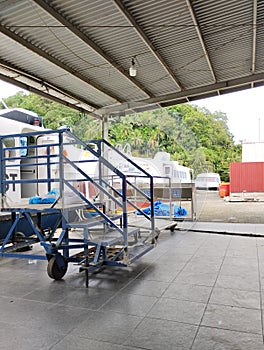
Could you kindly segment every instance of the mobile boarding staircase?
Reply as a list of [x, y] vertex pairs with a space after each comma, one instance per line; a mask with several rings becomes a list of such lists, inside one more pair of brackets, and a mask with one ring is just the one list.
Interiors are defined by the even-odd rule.
[[[6, 232], [0, 228], [0, 256], [4, 257], [48, 260], [47, 273], [52, 279], [59, 280], [65, 275], [69, 263], [79, 264], [79, 270], [86, 272], [86, 283], [88, 287], [88, 273], [104, 265], [127, 266], [154, 248], [160, 230], [155, 227], [153, 195], [153, 177], [106, 141], [98, 140], [88, 143], [83, 142], [67, 129], [53, 131], [33, 132], [0, 136], [1, 172], [0, 176], [1, 196], [1, 213], [10, 216], [10, 225]], [[124, 174], [116, 164], [124, 164], [137, 170], [137, 181]], [[145, 221], [143, 228], [130, 225], [137, 211]], [[36, 254], [25, 250], [37, 243], [44, 248], [45, 254]], [[42, 226], [46, 215], [56, 216], [51, 225]], [[27, 221], [28, 229], [24, 232], [17, 232], [22, 219]], [[136, 198], [141, 198], [140, 204], [127, 196], [129, 192], [137, 193]], [[150, 207], [150, 216], [144, 213], [141, 206], [143, 202]], [[11, 200], [17, 192], [20, 196], [20, 200]], [[140, 187], [139, 183], [144, 183], [144, 190]], [[107, 154], [111, 154], [110, 161]]]

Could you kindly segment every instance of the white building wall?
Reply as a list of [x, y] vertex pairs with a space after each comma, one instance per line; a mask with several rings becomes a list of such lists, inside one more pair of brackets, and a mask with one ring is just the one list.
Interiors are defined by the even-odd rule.
[[242, 162], [264, 162], [264, 142], [244, 142], [242, 145]]

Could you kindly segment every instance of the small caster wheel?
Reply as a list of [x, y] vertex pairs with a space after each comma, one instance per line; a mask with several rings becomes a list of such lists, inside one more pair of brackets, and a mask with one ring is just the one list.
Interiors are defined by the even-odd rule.
[[[67, 272], [68, 264], [66, 260], [63, 256], [62, 257], [61, 255], [56, 258], [55, 256], [51, 257], [52, 258], [48, 261], [47, 272], [48, 276], [53, 279], [58, 280], [62, 279], [66, 272]], [[61, 266], [59, 266], [57, 259], [58, 260], [61, 259], [60, 262], [60, 263]]]

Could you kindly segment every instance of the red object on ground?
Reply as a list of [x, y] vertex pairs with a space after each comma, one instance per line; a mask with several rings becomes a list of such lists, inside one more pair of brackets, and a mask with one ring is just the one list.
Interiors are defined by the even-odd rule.
[[221, 198], [223, 198], [227, 196], [229, 196], [230, 192], [230, 183], [220, 183], [219, 188], [219, 194]]

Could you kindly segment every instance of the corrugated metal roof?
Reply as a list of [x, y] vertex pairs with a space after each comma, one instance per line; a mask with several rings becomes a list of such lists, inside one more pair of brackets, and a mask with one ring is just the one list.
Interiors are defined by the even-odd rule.
[[[119, 114], [128, 111], [180, 103], [195, 99], [259, 85], [264, 82], [264, 63], [263, 59], [264, 43], [264, 3], [260, 0], [168, 0], [23, 0], [16, 1], [8, 0], [0, 3], [0, 50], [1, 54], [0, 67], [0, 78], [61, 102], [100, 117], [104, 114]], [[137, 70], [137, 77], [131, 77], [128, 72], [133, 57]]]

